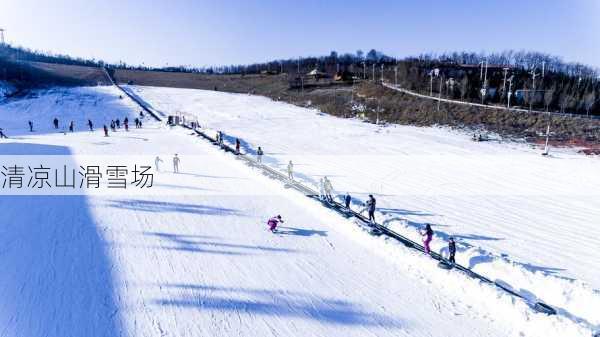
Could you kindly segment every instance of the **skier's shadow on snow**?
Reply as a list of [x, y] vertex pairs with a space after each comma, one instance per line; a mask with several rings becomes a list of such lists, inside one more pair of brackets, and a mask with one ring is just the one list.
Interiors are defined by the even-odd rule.
[[169, 212], [178, 213], [188, 213], [200, 215], [214, 215], [241, 216], [242, 214], [239, 210], [196, 204], [165, 202], [136, 199], [128, 199], [124, 200], [111, 200], [108, 202], [108, 206], [122, 209], [158, 213], [165, 213]]
[[173, 296], [163, 299], [155, 300], [155, 304], [166, 306], [200, 309], [204, 311], [228, 311], [247, 314], [247, 319], [251, 320], [254, 315], [274, 316], [307, 319], [326, 324], [363, 327], [370, 326], [393, 328], [406, 327], [406, 323], [400, 321], [396, 318], [377, 313], [367, 312], [359, 306], [346, 300], [333, 298], [323, 298], [315, 299], [315, 295], [307, 292], [282, 291], [262, 289], [219, 287], [189, 284], [162, 284], [160, 288], [172, 290]]
[[306, 229], [290, 227], [282, 226], [278, 226], [277, 229], [276, 233], [279, 234], [285, 235], [308, 236], [327, 236], [327, 231], [319, 230]]
[[227, 255], [253, 255], [254, 252], [264, 251], [265, 252], [271, 252], [294, 253], [299, 251], [293, 249], [281, 248], [266, 246], [240, 244], [220, 242], [214, 237], [209, 241], [210, 237], [198, 235], [176, 234], [160, 232], [143, 232], [144, 235], [152, 236], [173, 244], [169, 246], [160, 246], [161, 249], [180, 251]]

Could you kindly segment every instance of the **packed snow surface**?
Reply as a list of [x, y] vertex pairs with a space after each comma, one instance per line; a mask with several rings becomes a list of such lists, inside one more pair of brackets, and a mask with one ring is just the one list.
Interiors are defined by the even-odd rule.
[[[0, 266], [0, 336], [488, 336], [589, 336], [597, 320], [561, 306], [559, 315], [549, 316], [534, 312], [524, 302], [462, 274], [437, 268], [434, 260], [382, 237], [371, 236], [352, 220], [345, 219], [238, 160], [181, 128], [170, 128], [146, 118], [142, 129], [120, 130], [104, 138], [99, 126], [117, 118], [136, 118], [140, 109], [114, 88], [54, 89], [0, 105], [0, 125], [10, 138], [0, 141], [0, 158], [4, 166], [15, 155], [38, 155], [41, 161], [58, 154], [76, 164], [91, 156], [104, 165], [114, 165], [136, 156], [144, 164], [152, 164], [156, 155], [162, 157], [161, 172], [154, 171], [154, 186], [141, 195], [133, 187], [103, 195], [12, 195], [4, 189], [0, 198]], [[560, 297], [572, 292], [573, 300], [598, 282], [595, 274], [580, 265], [596, 266], [598, 253], [584, 248], [598, 243], [590, 220], [597, 219], [596, 198], [589, 185], [598, 182], [590, 176], [580, 199], [565, 186], [562, 195], [553, 195], [553, 188], [570, 182], [572, 188], [583, 188], [574, 177], [596, 167], [595, 160], [562, 154], [539, 163], [534, 151], [504, 144], [471, 144], [459, 134], [437, 129], [385, 128], [318, 115], [314, 112], [255, 97], [170, 89], [133, 88], [158, 110], [194, 112], [202, 123], [246, 140], [248, 148], [260, 144], [266, 149], [268, 165], [282, 165], [292, 158], [303, 181], [308, 183], [326, 173], [338, 188], [347, 189], [358, 198], [374, 192], [391, 225], [417, 227], [423, 222], [433, 222], [441, 250], [442, 233], [456, 235], [463, 246], [458, 261], [487, 272], [495, 271], [507, 279], [515, 272], [528, 283], [513, 285], [531, 287], [549, 277], [549, 267], [565, 283], [548, 281]], [[451, 160], [476, 157], [479, 150], [494, 156], [515, 153], [513, 163], [503, 168], [510, 174], [496, 181], [471, 167], [461, 175], [440, 158], [436, 165], [445, 167], [440, 177], [424, 160], [423, 153], [433, 158], [447, 156]], [[534, 194], [486, 193], [485, 189], [506, 188], [521, 162], [542, 170], [531, 175], [535, 181], [553, 176]], [[266, 219], [280, 213], [285, 221], [276, 235], [266, 230]], [[180, 173], [172, 173], [171, 159], [176, 152], [181, 159]], [[430, 187], [448, 178], [447, 196]], [[490, 254], [488, 258], [466, 257], [480, 247]], [[567, 178], [556, 172], [561, 162], [572, 170]], [[494, 262], [504, 252], [513, 269]], [[77, 125], [74, 134], [62, 130], [70, 119]], [[92, 119], [98, 131], [87, 131], [86, 120]], [[56, 131], [50, 121], [58, 117], [62, 126]], [[363, 162], [362, 152], [380, 156]], [[33, 120], [35, 132], [29, 132], [27, 121]], [[530, 183], [528, 179], [516, 178], [522, 186]], [[568, 251], [577, 256], [568, 262]], [[535, 223], [545, 218], [550, 224]]]
[[600, 325], [600, 316], [596, 313], [600, 305], [600, 225], [600, 159], [564, 150], [551, 149], [550, 156], [541, 156], [542, 149], [519, 143], [502, 141], [474, 142], [468, 133], [442, 128], [425, 128], [395, 125], [379, 126], [353, 119], [342, 119], [326, 115], [313, 109], [307, 109], [257, 96], [197, 90], [142, 87], [132, 86], [132, 90], [161, 112], [196, 118], [203, 127], [223, 131], [231, 143], [238, 136], [245, 151], [252, 154], [259, 145], [266, 152], [264, 161], [284, 171], [289, 160], [293, 160], [295, 177], [316, 187], [321, 176], [329, 177], [338, 194], [349, 193], [363, 202], [371, 192], [378, 201], [380, 221], [416, 241], [421, 240], [417, 230], [430, 222], [436, 234], [432, 245], [438, 252], [447, 253], [447, 238], [453, 235], [458, 241], [457, 262], [512, 288], [517, 292], [533, 300], [541, 299], [595, 325]]

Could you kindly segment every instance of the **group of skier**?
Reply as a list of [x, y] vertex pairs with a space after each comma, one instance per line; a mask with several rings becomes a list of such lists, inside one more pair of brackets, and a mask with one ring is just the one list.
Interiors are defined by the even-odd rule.
[[[173, 164], [173, 173], [179, 173], [179, 170], [180, 158], [177, 153], [175, 154], [174, 155], [172, 160]], [[155, 161], [155, 170], [158, 172], [160, 172], [160, 163], [164, 162], [163, 161], [159, 156], [156, 156]]]

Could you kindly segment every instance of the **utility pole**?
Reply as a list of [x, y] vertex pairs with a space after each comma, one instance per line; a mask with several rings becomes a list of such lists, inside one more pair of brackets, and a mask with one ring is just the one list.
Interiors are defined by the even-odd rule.
[[[481, 99], [483, 105], [487, 91], [487, 76], [488, 64], [487, 57], [485, 60], [480, 62], [481, 65], [480, 70], [480, 80], [484, 80], [483, 81], [480, 92], [482, 97]], [[485, 75], [483, 70], [484, 66], [485, 64]]]
[[297, 73], [300, 74], [300, 58], [298, 58], [297, 65]]
[[545, 74], [545, 61], [542, 61], [542, 78], [544, 78]]
[[530, 103], [529, 112], [531, 112], [532, 111], [533, 99], [535, 96], [536, 89], [535, 82], [536, 77], [540, 74], [536, 73], [535, 74], [535, 69], [531, 71], [533, 86], [532, 94], [530, 94]]
[[366, 64], [363, 60], [362, 65], [363, 63], [363, 79], [366, 80]]
[[375, 79], [375, 63], [373, 63], [372, 66], [372, 80], [374, 83]]
[[428, 96], [432, 96], [433, 79], [433, 71], [430, 71], [429, 75], [430, 77], [430, 95]]
[[398, 66], [394, 67], [395, 77], [395, 84], [396, 88], [398, 86], [397, 73], [397, 67]]
[[2, 45], [6, 44], [5, 43], [4, 33], [5, 29], [1, 28], [0, 29], [0, 44]]
[[439, 89], [438, 98], [437, 109], [438, 113], [440, 109], [441, 98], [442, 86], [443, 80], [442, 82], [442, 78], [440, 75], [439, 80]]
[[507, 74], [509, 69], [508, 67], [504, 67], [503, 70], [504, 74], [503, 87], [503, 93], [506, 94], [506, 86]]
[[384, 64], [382, 64], [381, 67], [381, 81], [383, 84], [384, 78]]
[[510, 101], [512, 93], [512, 87], [514, 75], [511, 75], [511, 76], [508, 81], [509, 81], [509, 89], [507, 95], [507, 109], [510, 110]]

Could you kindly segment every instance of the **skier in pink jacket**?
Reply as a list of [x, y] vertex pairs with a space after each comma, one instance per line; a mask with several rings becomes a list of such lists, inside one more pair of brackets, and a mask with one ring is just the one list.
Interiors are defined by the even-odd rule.
[[282, 217], [279, 215], [276, 216], [271, 218], [270, 218], [267, 223], [269, 226], [269, 230], [273, 232], [275, 231], [277, 226], [279, 222], [283, 223]]
[[424, 232], [420, 232], [423, 237], [423, 242], [426, 255], [430, 253], [430, 242], [432, 241], [433, 231], [430, 225], [431, 224], [426, 224], [426, 227]]

